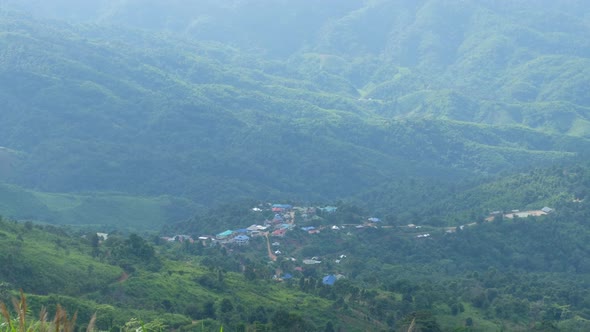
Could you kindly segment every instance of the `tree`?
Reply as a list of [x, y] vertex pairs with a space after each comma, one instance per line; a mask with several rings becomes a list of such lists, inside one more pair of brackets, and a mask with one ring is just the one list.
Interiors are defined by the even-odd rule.
[[206, 301], [203, 305], [203, 315], [208, 318], [214, 319], [216, 318], [215, 307], [215, 303], [212, 301]]
[[99, 254], [99, 248], [100, 240], [97, 234], [94, 231], [90, 237], [90, 242], [92, 249], [92, 255], [93, 257], [97, 257]]
[[220, 305], [220, 309], [221, 313], [225, 314], [228, 313], [234, 309], [233, 305], [230, 299], [225, 298], [221, 301]]
[[325, 327], [324, 332], [335, 332], [335, 330], [333, 326], [333, 324], [330, 320], [329, 322], [327, 322]]
[[442, 330], [440, 326], [433, 315], [430, 311], [419, 311], [410, 314], [403, 319], [401, 324], [402, 328], [402, 331], [406, 331], [413, 323], [414, 326], [413, 331], [418, 332], [441, 332]]
[[272, 327], [272, 331], [300, 331], [315, 330], [315, 328], [305, 321], [302, 317], [297, 314], [289, 312], [283, 309], [280, 309], [275, 312], [271, 319]]

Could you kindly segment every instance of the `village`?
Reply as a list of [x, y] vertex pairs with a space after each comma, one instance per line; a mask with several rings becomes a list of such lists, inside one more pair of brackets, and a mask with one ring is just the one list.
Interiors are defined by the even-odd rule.
[[[337, 207], [333, 206], [317, 207], [296, 207], [289, 204], [267, 204], [253, 207], [252, 211], [256, 213], [271, 212], [272, 218], [267, 218], [259, 224], [255, 223], [244, 228], [228, 229], [214, 235], [201, 235], [196, 239], [188, 235], [177, 235], [170, 237], [161, 237], [166, 242], [181, 242], [200, 243], [206, 246], [223, 246], [232, 249], [236, 247], [248, 246], [252, 238], [262, 237], [266, 242], [266, 254], [271, 262], [276, 262], [280, 256], [285, 260], [296, 262], [297, 258], [285, 256], [281, 249], [281, 240], [291, 231], [301, 231], [310, 236], [326, 231], [333, 232], [350, 232], [369, 228], [378, 229], [390, 229], [395, 227], [383, 225], [380, 218], [368, 217], [356, 224], [323, 225], [319, 226], [309, 226], [310, 221], [319, 220], [317, 213], [330, 214], [337, 212]], [[418, 240], [432, 239], [432, 233], [423, 231], [423, 228], [432, 232], [442, 230], [441, 234], [449, 234], [479, 224], [476, 222], [466, 224], [454, 227], [437, 227], [411, 224], [396, 227], [407, 231], [408, 235]], [[508, 212], [500, 211], [492, 211], [484, 221], [491, 222], [500, 218], [512, 219], [544, 216], [555, 211], [547, 206], [539, 210], [529, 210], [525, 211], [513, 210]], [[302, 266], [295, 267], [295, 271], [303, 271], [303, 266], [322, 264], [322, 258], [315, 256], [301, 259]], [[344, 276], [338, 273], [325, 275], [321, 281], [326, 285], [332, 285]], [[278, 281], [288, 280], [294, 277], [278, 269], [273, 278]], [[333, 263], [338, 264], [347, 258], [346, 254], [340, 254], [333, 259]], [[297, 217], [307, 226], [297, 227]]]

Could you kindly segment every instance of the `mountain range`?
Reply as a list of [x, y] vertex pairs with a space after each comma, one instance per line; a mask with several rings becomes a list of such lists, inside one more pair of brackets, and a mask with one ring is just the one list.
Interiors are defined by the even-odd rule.
[[582, 1], [569, 1], [557, 7], [552, 2], [510, 1], [339, 1], [311, 2], [239, 1], [155, 2], [147, 6], [135, 1], [96, 1], [91, 4], [72, 1], [45, 3], [26, 1], [3, 1], [1, 11], [0, 100], [5, 111], [0, 115], [2, 180], [42, 192], [86, 193], [109, 192], [146, 196], [169, 195], [188, 199], [203, 207], [242, 198], [299, 200], [303, 201], [347, 199], [403, 177], [452, 182], [470, 178], [482, 179], [506, 172], [545, 166], [578, 158], [590, 149], [590, 101], [587, 96], [590, 23], [581, 13]]

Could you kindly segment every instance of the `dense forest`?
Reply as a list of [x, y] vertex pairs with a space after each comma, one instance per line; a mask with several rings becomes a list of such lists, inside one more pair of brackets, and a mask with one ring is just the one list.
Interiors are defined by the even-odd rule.
[[[136, 8], [134, 2], [98, 2], [93, 5], [67, 1], [49, 5], [71, 22], [42, 19], [44, 6], [34, 6], [38, 16], [3, 9], [0, 21], [2, 50], [0, 65], [1, 99], [5, 108], [0, 125], [4, 179], [18, 185], [50, 192], [120, 192], [151, 196], [165, 194], [187, 198], [199, 205], [219, 204], [234, 198], [334, 200], [400, 177], [448, 179], [482, 176], [571, 158], [574, 154], [589, 150], [588, 101], [583, 99], [587, 82], [588, 27], [573, 7], [565, 7], [563, 14], [572, 16], [551, 30], [536, 25], [554, 17], [532, 17], [528, 13], [486, 3], [443, 7], [443, 1], [404, 2], [388, 1], [332, 6], [327, 2], [313, 6], [303, 2], [292, 5], [293, 15], [306, 18], [302, 21], [289, 21], [284, 30], [299, 31], [292, 25], [309, 23], [308, 39], [282, 37], [274, 43], [257, 34], [259, 45], [241, 48], [251, 37], [228, 33], [234, 40], [224, 40], [213, 35], [193, 36], [180, 18], [177, 27], [136, 26], [162, 9], [164, 16], [178, 14], [178, 6]], [[270, 24], [269, 15], [279, 9], [264, 2], [235, 2], [233, 12], [243, 18], [227, 29], [238, 29], [252, 20]], [[198, 12], [224, 27], [216, 3], [199, 4]], [[367, 20], [381, 27], [384, 35], [360, 35]], [[446, 40], [453, 36], [457, 39], [439, 49], [426, 40]], [[133, 11], [139, 17], [122, 25], [117, 18]], [[344, 38], [351, 38], [360, 46], [345, 50], [338, 45], [356, 45]], [[291, 50], [289, 55], [271, 55], [275, 49]], [[410, 50], [414, 52], [401, 56], [392, 50]], [[184, 19], [188, 22], [201, 22], [198, 17]], [[320, 26], [330, 16], [332, 25]], [[84, 17], [96, 9], [97, 17]], [[448, 30], [450, 35], [430, 35]], [[20, 7], [27, 8], [27, 1], [19, 1]], [[446, 17], [462, 17], [451, 22]], [[549, 16], [547, 9], [536, 9]], [[311, 9], [316, 15], [304, 16]], [[201, 33], [211, 30], [194, 28]]]
[[[0, 301], [15, 305], [1, 310], [0, 327], [28, 329], [22, 318], [29, 316], [32, 330], [48, 328], [42, 313], [56, 316], [52, 328], [84, 328], [107, 331], [423, 331], [590, 331], [589, 189], [590, 185], [590, 20], [586, 1], [334, 0], [74, 1], [2, 0], [0, 6]], [[64, 317], [77, 311], [77, 321]]]

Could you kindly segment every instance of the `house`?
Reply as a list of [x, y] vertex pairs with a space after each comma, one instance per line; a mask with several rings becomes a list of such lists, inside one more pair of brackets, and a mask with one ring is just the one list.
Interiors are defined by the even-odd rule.
[[271, 208], [272, 211], [275, 212], [284, 212], [289, 211], [293, 209], [293, 206], [288, 204], [273, 204]]
[[253, 234], [256, 232], [259, 232], [267, 229], [269, 227], [260, 225], [254, 224], [245, 229], [250, 233]]
[[555, 210], [553, 209], [548, 207], [544, 207], [540, 210], [548, 214], [553, 212]]
[[303, 272], [303, 268], [301, 267], [295, 267], [294, 270], [299, 272]]
[[304, 259], [302, 262], [307, 265], [311, 265], [320, 264], [321, 262], [321, 261], [313, 259]]
[[307, 232], [315, 229], [315, 227], [313, 226], [309, 226], [305, 227], [303, 227], [300, 229]]
[[328, 275], [324, 277], [323, 276], [322, 283], [325, 285], [333, 286], [336, 281], [337, 281], [337, 277], [335, 275], [331, 274], [332, 275]]
[[318, 229], [312, 229], [314, 230], [310, 230], [309, 229], [308, 234], [316, 234], [320, 233], [320, 230]]
[[378, 223], [382, 221], [378, 218], [372, 217], [367, 219], [369, 220], [368, 221], [372, 223]]
[[335, 225], [330, 228], [333, 230], [341, 230], [339, 229], [341, 228], [336, 225]]
[[333, 213], [336, 212], [337, 208], [338, 207], [331, 206], [327, 206], [319, 209], [323, 212], [329, 213]]
[[274, 242], [270, 245], [275, 246], [280, 246], [280, 243], [278, 242]]
[[274, 204], [273, 203], [272, 208], [277, 208], [285, 210], [289, 210], [293, 209], [293, 206], [288, 204]]
[[282, 278], [284, 280], [288, 280], [293, 278], [293, 276], [291, 274], [287, 273], [283, 275]]
[[185, 241], [189, 241], [190, 243], [194, 243], [194, 241], [191, 236], [187, 235], [175, 235], [173, 238], [174, 240], [179, 242], [182, 243]]
[[223, 232], [216, 235], [216, 237], [218, 240], [222, 240], [227, 238], [231, 236], [234, 232], [231, 230], [227, 230]]
[[108, 234], [106, 233], [96, 233], [97, 236], [100, 241], [106, 241], [108, 238]]
[[249, 243], [249, 237], [245, 235], [238, 235], [233, 239], [235, 244], [242, 246], [240, 245], [245, 245]]
[[284, 237], [287, 231], [286, 229], [276, 229], [278, 230], [274, 230], [271, 234], [271, 236]]

